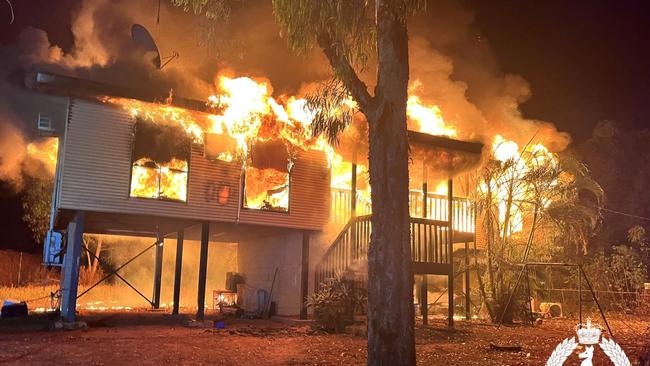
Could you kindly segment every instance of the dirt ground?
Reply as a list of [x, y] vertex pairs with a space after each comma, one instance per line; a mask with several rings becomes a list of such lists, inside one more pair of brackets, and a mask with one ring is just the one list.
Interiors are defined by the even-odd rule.
[[[87, 329], [62, 331], [46, 329], [50, 323], [44, 316], [32, 317], [29, 321], [6, 319], [0, 322], [0, 364], [5, 365], [254, 365], [362, 365], [366, 363], [366, 340], [362, 325], [354, 327], [347, 333], [340, 335], [324, 334], [305, 324], [276, 320], [253, 320], [225, 319], [225, 329], [215, 329], [209, 320], [199, 326], [189, 323], [189, 317], [143, 312], [91, 313], [82, 317], [89, 324]], [[519, 325], [498, 328], [493, 325], [480, 322], [458, 321], [454, 330], [447, 330], [445, 322], [441, 320], [427, 326], [416, 325], [416, 348], [419, 365], [543, 365], [559, 342], [574, 335], [575, 320], [553, 320], [534, 327]], [[610, 319], [610, 323], [616, 339], [634, 363], [642, 349], [642, 343], [649, 339], [648, 319], [627, 317], [623, 320]], [[600, 349], [595, 352], [594, 365], [611, 365]], [[491, 344], [521, 346], [521, 350], [497, 350]], [[580, 361], [574, 353], [564, 365], [578, 365]]]

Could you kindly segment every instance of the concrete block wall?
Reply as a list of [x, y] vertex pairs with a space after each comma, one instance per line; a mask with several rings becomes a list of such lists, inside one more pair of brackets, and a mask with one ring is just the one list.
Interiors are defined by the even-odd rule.
[[239, 242], [238, 251], [238, 267], [240, 272], [244, 274], [249, 289], [259, 288], [270, 291], [275, 269], [277, 266], [278, 272], [272, 296], [272, 301], [276, 302], [278, 315], [289, 316], [299, 316], [301, 300], [300, 295], [301, 283], [302, 249], [303, 231], [297, 231], [285, 235], [281, 235]]

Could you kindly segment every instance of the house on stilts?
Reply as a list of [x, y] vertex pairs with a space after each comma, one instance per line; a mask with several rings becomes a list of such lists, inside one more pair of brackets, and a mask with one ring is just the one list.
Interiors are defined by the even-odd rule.
[[[265, 289], [274, 281], [272, 299], [279, 315], [308, 317], [304, 301], [323, 281], [341, 272], [349, 272], [364, 280], [363, 270], [370, 240], [372, 214], [368, 196], [367, 172], [360, 168], [368, 156], [361, 143], [344, 153], [335, 179], [327, 154], [317, 149], [293, 149], [270, 139], [255, 142], [245, 141], [248, 159], [244, 165], [233, 152], [241, 142], [223, 134], [194, 132], [155, 121], [156, 116], [135, 115], [128, 109], [141, 101], [150, 102], [156, 98], [108, 85], [46, 72], [37, 72], [28, 84], [33, 90], [57, 96], [66, 103], [60, 126], [51, 133], [60, 138], [52, 204], [51, 230], [45, 244], [45, 264], [61, 265], [62, 317], [71, 321], [75, 318], [80, 258], [84, 233], [97, 234], [147, 236], [156, 238], [154, 261], [153, 296], [149, 301], [154, 309], [160, 305], [163, 238], [176, 239], [178, 252], [182, 255], [183, 241], [192, 238], [200, 241], [197, 318], [202, 319], [205, 313], [208, 248], [225, 242], [238, 244], [238, 270], [248, 285]], [[426, 275], [445, 275], [448, 286], [448, 315], [451, 326], [454, 313], [454, 280], [459, 263], [468, 263], [470, 249], [475, 241], [475, 212], [467, 197], [475, 188], [464, 174], [479, 165], [483, 144], [410, 131], [410, 219], [413, 272], [418, 278], [418, 303], [428, 304]], [[173, 98], [174, 113], [190, 113], [201, 118], [211, 118], [202, 102]], [[470, 275], [465, 264], [463, 291], [469, 293]], [[470, 317], [470, 296], [464, 296], [464, 302], [465, 316]], [[174, 287], [180, 286], [180, 265], [176, 263]], [[174, 288], [174, 312], [178, 312], [179, 290]], [[429, 307], [421, 305], [421, 312], [426, 315]], [[64, 244], [58, 245], [59, 234]]]

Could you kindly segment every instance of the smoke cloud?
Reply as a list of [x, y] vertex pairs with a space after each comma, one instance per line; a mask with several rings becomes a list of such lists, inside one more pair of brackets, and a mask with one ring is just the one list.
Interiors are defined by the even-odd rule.
[[[308, 55], [296, 56], [289, 51], [274, 20], [270, 3], [252, 1], [238, 5], [227, 22], [215, 23], [162, 2], [158, 24], [156, 2], [82, 0], [71, 16], [71, 28], [74, 44], [66, 49], [50, 42], [45, 31], [33, 28], [24, 29], [14, 44], [0, 47], [0, 154], [0, 179], [13, 181], [19, 186], [22, 165], [26, 155], [26, 144], [36, 138], [35, 124], [39, 111], [52, 111], [54, 123], [62, 127], [66, 117], [55, 112], [62, 109], [60, 100], [31, 92], [24, 88], [25, 75], [35, 69], [50, 71], [112, 84], [155, 95], [164, 95], [173, 89], [174, 95], [203, 100], [214, 91], [214, 76], [229, 69], [232, 73], [271, 80], [275, 94], [301, 94], [331, 75], [330, 67], [318, 48]], [[550, 122], [526, 119], [518, 107], [532, 96], [529, 84], [520, 76], [502, 72], [487, 40], [482, 38], [474, 23], [473, 13], [456, 0], [430, 3], [427, 12], [411, 19], [410, 30], [411, 91], [418, 94], [424, 103], [439, 105], [445, 120], [458, 130], [459, 138], [490, 143], [495, 133], [524, 144], [534, 137], [554, 151], [562, 151], [570, 142], [570, 135], [558, 131]], [[130, 39], [130, 30], [133, 23], [142, 24], [151, 32], [163, 57], [179, 52], [180, 56], [158, 71]], [[373, 77], [369, 71], [363, 74], [371, 86]]]
[[474, 15], [472, 11], [463, 7], [459, 1], [445, 0], [429, 4], [427, 12], [416, 17], [411, 24], [410, 60], [411, 68], [411, 86], [425, 102], [439, 105], [444, 119], [456, 127], [461, 139], [479, 140], [489, 144], [495, 134], [500, 134], [522, 145], [533, 139], [546, 145], [551, 151], [558, 152], [564, 150], [572, 140], [568, 134], [561, 132], [550, 122], [528, 119], [523, 116], [519, 107], [532, 96], [530, 86], [522, 76], [503, 72], [499, 67], [498, 62], [487, 41], [474, 24]]

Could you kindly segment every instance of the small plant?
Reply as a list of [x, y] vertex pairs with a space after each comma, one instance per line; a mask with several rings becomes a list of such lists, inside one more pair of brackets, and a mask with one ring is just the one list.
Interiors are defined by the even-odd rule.
[[314, 316], [317, 323], [323, 330], [333, 333], [340, 333], [344, 331], [346, 326], [352, 324], [354, 312], [363, 308], [367, 302], [367, 297], [364, 290], [355, 287], [352, 281], [346, 279], [340, 275], [336, 276], [321, 283], [318, 291], [308, 297], [306, 305], [314, 309]]

